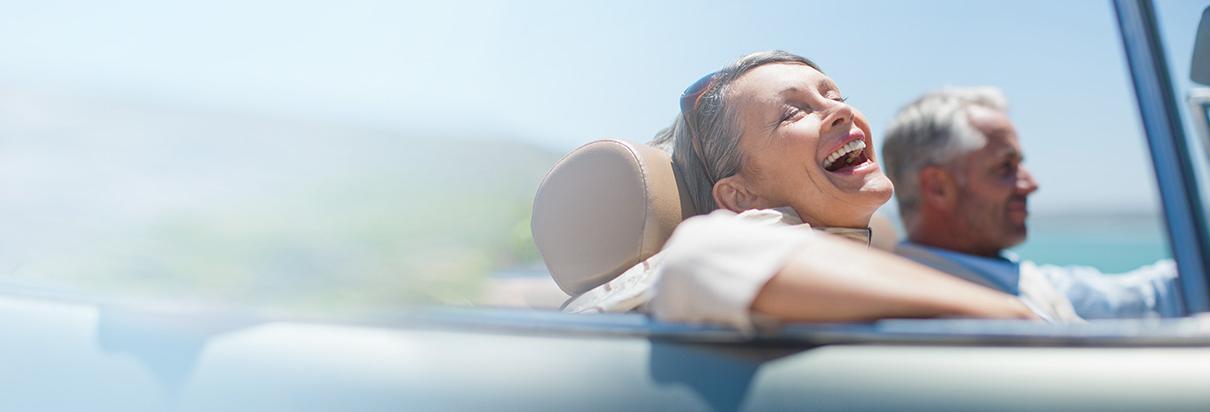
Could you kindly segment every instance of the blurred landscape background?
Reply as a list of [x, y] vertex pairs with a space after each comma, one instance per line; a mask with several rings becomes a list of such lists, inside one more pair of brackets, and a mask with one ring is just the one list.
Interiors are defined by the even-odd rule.
[[529, 237], [529, 209], [538, 181], [558, 155], [530, 144], [462, 136], [415, 135], [347, 126], [207, 110], [170, 110], [154, 105], [9, 90], [0, 90], [0, 199], [0, 219], [6, 228], [0, 238], [0, 282], [57, 287], [86, 295], [250, 304], [292, 310], [354, 310], [436, 302], [461, 303], [478, 295], [486, 275], [497, 268], [531, 265], [539, 259]]

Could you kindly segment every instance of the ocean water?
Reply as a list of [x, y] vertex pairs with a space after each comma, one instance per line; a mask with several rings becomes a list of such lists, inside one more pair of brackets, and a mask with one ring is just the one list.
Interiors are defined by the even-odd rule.
[[1085, 214], [1062, 213], [1031, 216], [1029, 223], [1029, 236], [1026, 242], [1011, 250], [1023, 258], [1039, 263], [1093, 266], [1107, 273], [1120, 273], [1164, 259], [1171, 259], [1171, 253], [1162, 219], [1158, 214], [1140, 213], [1095, 213]]
[[[1055, 213], [1033, 213], [1028, 220], [1029, 233], [1026, 242], [1009, 250], [1023, 259], [1043, 264], [1091, 266], [1110, 274], [1126, 272], [1155, 262], [1162, 259], [1171, 259], [1170, 247], [1162, 218], [1158, 213], [1140, 212], [1065, 212]], [[888, 217], [897, 222], [898, 216], [887, 213]], [[902, 230], [897, 224], [896, 228]]]

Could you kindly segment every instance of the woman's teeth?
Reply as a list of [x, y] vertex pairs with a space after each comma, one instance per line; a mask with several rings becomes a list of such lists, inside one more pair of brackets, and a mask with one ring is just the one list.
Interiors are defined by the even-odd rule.
[[854, 140], [838, 149], [827, 157], [824, 162], [823, 165], [825, 169], [831, 168], [834, 163], [846, 155], [850, 156], [849, 162], [853, 160], [867, 147], [863, 140]]

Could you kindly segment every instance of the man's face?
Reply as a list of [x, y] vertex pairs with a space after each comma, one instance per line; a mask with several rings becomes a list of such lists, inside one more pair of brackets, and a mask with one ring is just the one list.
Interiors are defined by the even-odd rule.
[[987, 142], [985, 146], [960, 158], [954, 169], [957, 182], [956, 223], [961, 225], [972, 249], [993, 253], [1019, 244], [1026, 239], [1027, 197], [1039, 188], [1032, 176], [1022, 163], [1023, 157], [1015, 128], [1004, 112], [977, 106], [968, 109], [968, 119], [972, 127], [984, 134]]

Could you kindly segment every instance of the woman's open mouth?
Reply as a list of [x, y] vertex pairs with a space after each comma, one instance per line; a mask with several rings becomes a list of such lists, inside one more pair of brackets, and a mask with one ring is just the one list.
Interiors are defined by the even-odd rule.
[[855, 168], [870, 161], [869, 157], [866, 153], [866, 144], [861, 140], [853, 140], [835, 151], [827, 157], [823, 163], [824, 169], [830, 172], [840, 172], [845, 170]]

